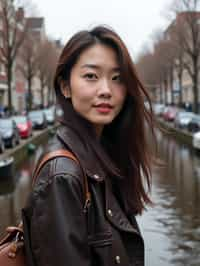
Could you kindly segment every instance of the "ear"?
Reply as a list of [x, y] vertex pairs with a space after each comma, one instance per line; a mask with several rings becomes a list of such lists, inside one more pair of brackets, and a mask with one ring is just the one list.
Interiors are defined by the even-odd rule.
[[68, 82], [64, 80], [61, 80], [60, 85], [60, 87], [61, 91], [65, 98], [70, 98], [71, 96], [70, 88]]

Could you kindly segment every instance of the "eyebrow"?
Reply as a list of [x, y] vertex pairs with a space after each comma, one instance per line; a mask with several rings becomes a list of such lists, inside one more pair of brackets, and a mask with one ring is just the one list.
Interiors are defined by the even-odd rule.
[[[87, 68], [98, 69], [102, 68], [100, 66], [93, 64], [85, 64], [80, 67], [82, 68]], [[111, 71], [120, 71], [120, 67], [115, 67], [111, 69], [113, 70]]]

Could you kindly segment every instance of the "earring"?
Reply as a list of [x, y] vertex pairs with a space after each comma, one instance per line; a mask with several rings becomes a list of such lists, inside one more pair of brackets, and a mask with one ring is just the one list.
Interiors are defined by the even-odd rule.
[[67, 85], [66, 81], [62, 80], [60, 84], [60, 88], [63, 95], [65, 99], [71, 98], [71, 97], [68, 85]]
[[67, 94], [68, 95], [62, 95], [66, 98], [64, 99], [67, 99], [71, 98], [71, 96]]

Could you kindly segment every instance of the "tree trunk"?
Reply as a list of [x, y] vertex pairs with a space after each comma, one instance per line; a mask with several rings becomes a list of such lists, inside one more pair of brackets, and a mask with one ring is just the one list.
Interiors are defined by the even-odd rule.
[[178, 77], [179, 87], [179, 107], [183, 106], [182, 105], [182, 78], [183, 74], [182, 76], [183, 72], [181, 69], [178, 73]]
[[162, 85], [160, 83], [159, 92], [160, 95], [159, 96], [160, 103], [163, 104], [162, 90]]
[[52, 105], [51, 104], [51, 89], [49, 85], [48, 87], [48, 106]]
[[44, 108], [44, 84], [42, 80], [41, 81], [41, 108]]
[[193, 96], [194, 94], [193, 108], [194, 113], [198, 113], [198, 89], [196, 85], [193, 85]]
[[193, 110], [196, 114], [197, 113], [199, 112], [199, 105], [198, 107], [199, 103], [198, 98], [199, 98], [198, 87], [198, 82], [197, 84], [198, 77], [197, 73], [194, 74], [193, 85], [193, 93], [194, 97]]
[[174, 104], [174, 97], [173, 82], [173, 66], [171, 66], [170, 69], [170, 84], [171, 98], [171, 102], [173, 106]]
[[12, 98], [12, 65], [9, 65], [7, 68], [7, 77], [8, 93], [8, 111], [10, 115], [13, 114]]
[[161, 95], [162, 103], [165, 104], [165, 88], [163, 82], [161, 84]]
[[199, 111], [199, 99], [198, 84], [198, 62], [196, 56], [193, 60], [194, 66], [194, 73], [192, 78], [193, 82], [193, 90], [194, 100], [193, 109], [195, 113], [198, 113]]
[[164, 82], [164, 103], [166, 106], [168, 102], [167, 95], [167, 79], [165, 79]]
[[32, 79], [30, 76], [27, 81], [28, 81], [28, 102], [27, 107], [29, 112], [32, 108]]
[[44, 106], [44, 99], [43, 86], [41, 89], [41, 108], [45, 107]]

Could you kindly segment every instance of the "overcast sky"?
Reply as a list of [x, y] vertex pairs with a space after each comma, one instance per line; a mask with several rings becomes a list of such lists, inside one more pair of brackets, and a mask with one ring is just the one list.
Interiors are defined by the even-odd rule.
[[133, 56], [136, 57], [145, 45], [145, 44], [151, 42], [152, 34], [156, 29], [161, 28], [165, 29], [169, 22], [165, 16], [165, 9], [168, 7], [171, 0], [32, 0], [33, 4], [36, 6], [40, 16], [44, 16], [45, 20], [47, 34], [56, 39], [61, 39], [64, 44], [77, 30], [88, 29], [98, 24], [106, 24], [112, 27], [122, 38], [125, 42]]

